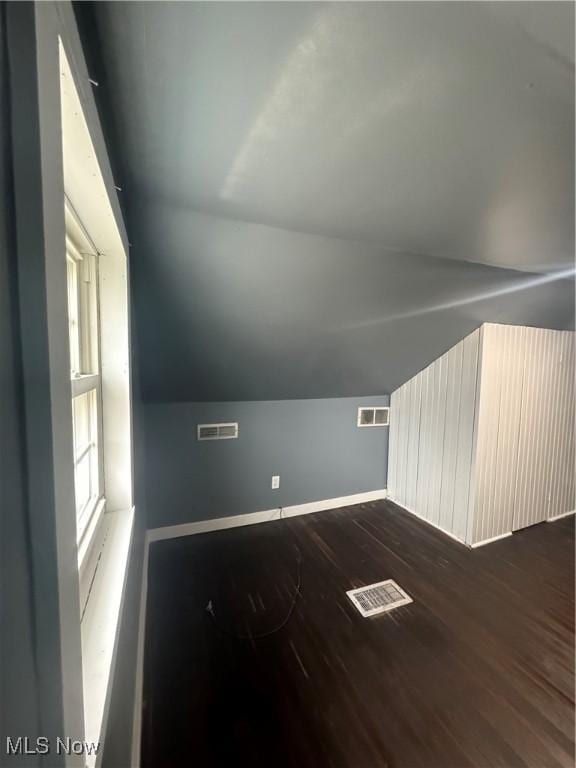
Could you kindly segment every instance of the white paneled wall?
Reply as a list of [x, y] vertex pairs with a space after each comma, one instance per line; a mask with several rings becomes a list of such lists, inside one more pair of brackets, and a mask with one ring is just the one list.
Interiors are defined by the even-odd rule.
[[388, 486], [390, 497], [404, 507], [462, 541], [466, 540], [469, 507], [471, 498], [470, 488], [473, 452], [473, 440], [476, 406], [480, 330], [477, 330], [393, 393], [391, 397], [390, 427], [389, 470]]
[[394, 501], [461, 541], [474, 545], [575, 509], [574, 446], [574, 333], [569, 332], [490, 324], [485, 324], [393, 393], [391, 397], [390, 427], [389, 494]]
[[487, 324], [483, 326], [481, 392], [478, 423], [476, 469], [476, 493], [471, 544], [531, 525], [575, 509], [574, 464], [574, 333], [533, 328]]

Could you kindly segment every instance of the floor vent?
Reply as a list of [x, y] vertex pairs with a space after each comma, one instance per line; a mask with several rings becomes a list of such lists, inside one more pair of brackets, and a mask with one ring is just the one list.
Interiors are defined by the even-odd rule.
[[406, 592], [399, 587], [393, 580], [388, 580], [345, 592], [349, 598], [364, 617], [370, 617], [413, 602]]

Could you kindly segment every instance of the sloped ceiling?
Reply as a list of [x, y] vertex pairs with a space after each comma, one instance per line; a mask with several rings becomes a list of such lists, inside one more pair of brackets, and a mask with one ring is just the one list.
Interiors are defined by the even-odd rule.
[[275, 3], [78, 3], [76, 8], [90, 64], [100, 84], [97, 95], [126, 208], [131, 242], [138, 344], [143, 393], [150, 400], [270, 399], [359, 395], [391, 391], [485, 320], [565, 328], [573, 326], [574, 178], [574, 9], [571, 3]]

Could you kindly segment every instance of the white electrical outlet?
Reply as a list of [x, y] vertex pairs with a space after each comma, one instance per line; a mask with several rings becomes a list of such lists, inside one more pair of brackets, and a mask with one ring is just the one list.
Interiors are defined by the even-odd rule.
[[279, 489], [280, 483], [280, 477], [279, 475], [276, 475], [272, 476], [271, 488], [274, 489]]

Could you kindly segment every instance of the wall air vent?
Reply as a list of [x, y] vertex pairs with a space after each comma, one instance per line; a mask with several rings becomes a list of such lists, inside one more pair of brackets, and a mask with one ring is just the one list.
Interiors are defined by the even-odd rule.
[[216, 424], [199, 424], [197, 427], [197, 438], [199, 441], [210, 440], [217, 440], [238, 438], [238, 423], [218, 423]]
[[395, 581], [391, 580], [387, 580], [364, 587], [345, 592], [363, 617], [370, 617], [413, 602], [409, 595], [397, 585]]
[[389, 407], [359, 407], [358, 412], [357, 427], [380, 427], [389, 425]]

